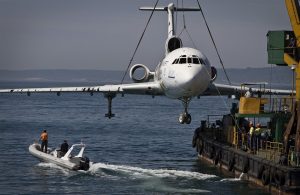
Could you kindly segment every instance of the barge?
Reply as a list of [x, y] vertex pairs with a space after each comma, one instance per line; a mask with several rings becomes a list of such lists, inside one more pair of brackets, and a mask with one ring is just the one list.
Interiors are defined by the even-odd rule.
[[[199, 158], [205, 161], [231, 173], [238, 177], [243, 173], [243, 179], [264, 187], [271, 192], [280, 192], [288, 194], [300, 194], [300, 163], [295, 148], [295, 134], [289, 136], [287, 147], [284, 143], [284, 137], [288, 125], [290, 121], [294, 116], [292, 111], [295, 110], [294, 98], [290, 96], [278, 98], [268, 98], [263, 93], [255, 97], [240, 97], [239, 104], [235, 103], [232, 104], [231, 113], [222, 116], [214, 115], [208, 115], [207, 119], [201, 121], [201, 125], [195, 131], [192, 143], [198, 154]], [[261, 93], [265, 87], [261, 87]], [[247, 89], [251, 88], [248, 85]]]
[[288, 31], [268, 31], [267, 38], [268, 63], [283, 66], [290, 68], [293, 74], [293, 81], [292, 92], [287, 96], [280, 96], [272, 94], [260, 84], [260, 90], [256, 90], [256, 94], [250, 93], [251, 85], [242, 85], [239, 95], [239, 103], [233, 103], [231, 111], [228, 115], [220, 116], [210, 116], [205, 120], [201, 121], [201, 126], [195, 130], [193, 141], [193, 147], [195, 147], [198, 153], [198, 157], [237, 175], [244, 173], [246, 179], [258, 185], [263, 186], [270, 192], [279, 192], [283, 194], [300, 194], [300, 25], [299, 21], [300, 15], [300, 4], [299, 0], [285, 0], [286, 7], [290, 20], [292, 30]]

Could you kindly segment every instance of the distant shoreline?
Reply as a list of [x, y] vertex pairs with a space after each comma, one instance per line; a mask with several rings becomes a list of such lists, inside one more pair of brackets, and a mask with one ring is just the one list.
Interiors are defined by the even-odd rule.
[[[50, 83], [89, 84], [95, 83], [96, 84], [106, 84], [104, 83], [113, 84], [120, 83], [124, 73], [124, 71], [112, 70], [69, 70], [65, 69], [57, 70], [43, 70], [0, 70], [0, 82], [15, 82], [38, 83]], [[238, 84], [246, 82], [264, 82], [271, 83], [271, 85], [281, 85], [287, 87], [292, 86], [292, 82], [293, 74], [289, 67], [275, 66], [271, 68], [266, 67], [262, 68], [234, 68], [226, 69], [230, 79], [233, 84]], [[219, 83], [223, 83], [227, 84], [228, 82], [224, 73], [222, 69], [217, 69], [218, 74], [216, 82]], [[127, 83], [131, 83], [132, 81], [127, 74], [125, 81]]]

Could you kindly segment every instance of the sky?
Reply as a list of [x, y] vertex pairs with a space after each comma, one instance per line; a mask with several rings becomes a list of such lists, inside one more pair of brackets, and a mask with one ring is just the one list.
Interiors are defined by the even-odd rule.
[[[126, 70], [135, 48], [151, 13], [137, 10], [142, 6], [153, 6], [157, 0], [40, 0], [0, 0], [0, 69], [11, 70], [54, 69], [69, 69]], [[266, 35], [269, 30], [291, 30], [288, 14], [283, 0], [199, 0], [226, 68], [268, 67], [267, 60], [267, 40]], [[155, 12], [134, 59], [132, 64], [146, 64], [152, 71], [164, 56], [165, 41], [167, 36], [167, 14], [163, 12]], [[192, 42], [186, 31], [181, 34], [184, 46], [191, 47], [195, 44], [197, 48], [207, 56], [213, 66], [221, 68], [219, 61], [200, 12], [184, 12], [186, 27], [192, 38]], [[176, 29], [179, 34], [183, 28], [183, 13], [177, 13]], [[187, 7], [198, 7], [197, 0], [184, 0], [183, 5]], [[159, 0], [159, 6], [166, 6], [171, 2], [178, 3], [181, 8], [182, 0], [173, 1]]]

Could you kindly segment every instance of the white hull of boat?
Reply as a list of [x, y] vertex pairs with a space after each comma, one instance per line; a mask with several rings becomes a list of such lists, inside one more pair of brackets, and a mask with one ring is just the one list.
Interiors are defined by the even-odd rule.
[[[57, 152], [57, 151], [49, 153], [45, 153], [41, 151], [41, 147], [40, 144], [34, 143], [29, 146], [29, 151], [32, 155], [36, 157], [40, 160], [44, 162], [47, 162], [55, 164], [59, 166], [73, 170], [78, 170], [85, 169], [83, 170], [89, 169], [86, 167], [83, 168], [81, 163], [81, 158], [79, 157], [70, 158], [64, 157], [60, 158], [55, 156], [55, 152]], [[88, 163], [90, 162], [86, 162]], [[89, 168], [89, 164], [88, 165]]]

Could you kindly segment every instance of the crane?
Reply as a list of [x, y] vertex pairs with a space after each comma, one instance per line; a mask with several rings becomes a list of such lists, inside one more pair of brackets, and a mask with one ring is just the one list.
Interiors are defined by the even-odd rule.
[[296, 152], [300, 152], [300, 59], [299, 61], [300, 53], [300, 4], [298, 0], [285, 0], [286, 8], [290, 19], [290, 23], [293, 30], [291, 31], [269, 31], [267, 37], [268, 35], [268, 64], [274, 64], [278, 65], [289, 66], [296, 73], [295, 84], [295, 92], [296, 90], [295, 98], [295, 102], [292, 111], [292, 115], [289, 121], [286, 129], [284, 133], [284, 142], [285, 154], [287, 155], [289, 151], [289, 140], [293, 134], [295, 137], [295, 148]]

